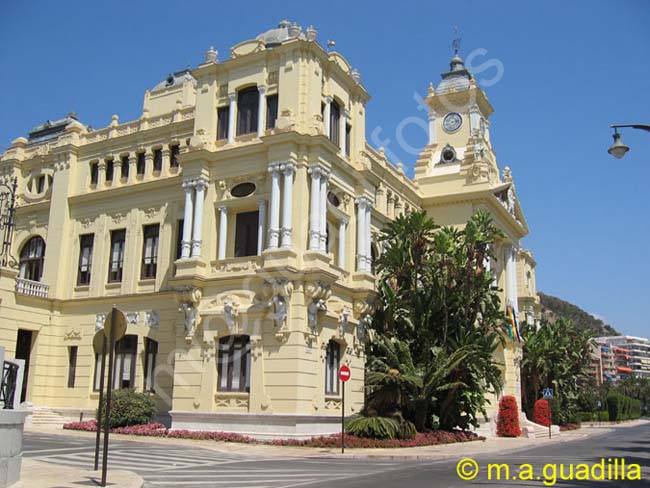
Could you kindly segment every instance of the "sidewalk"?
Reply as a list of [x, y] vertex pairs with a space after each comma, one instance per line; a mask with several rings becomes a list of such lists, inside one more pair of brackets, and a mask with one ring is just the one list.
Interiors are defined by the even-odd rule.
[[[462, 456], [473, 456], [504, 451], [511, 452], [554, 443], [570, 442], [604, 434], [614, 429], [635, 427], [647, 423], [645, 419], [622, 424], [603, 427], [586, 427], [573, 431], [562, 432], [559, 436], [554, 435], [551, 440], [546, 437], [533, 439], [521, 438], [503, 438], [491, 437], [483, 441], [408, 448], [384, 449], [353, 449], [347, 448], [345, 454], [340, 454], [340, 449], [326, 448], [295, 447], [230, 443], [201, 440], [177, 439], [111, 434], [111, 440], [130, 441], [202, 448], [228, 454], [235, 454], [264, 457], [318, 458], [382, 459], [405, 460], [440, 460]], [[94, 438], [94, 433], [64, 430], [60, 428], [35, 428], [31, 427], [27, 431]]]
[[[10, 488], [78, 488], [86, 486], [97, 487], [101, 481], [101, 471], [84, 471], [76, 468], [60, 466], [54, 464], [37, 461], [29, 458], [22, 458], [21, 480]], [[115, 470], [108, 470], [106, 487], [133, 488], [141, 488], [143, 484], [143, 478], [129, 471]]]

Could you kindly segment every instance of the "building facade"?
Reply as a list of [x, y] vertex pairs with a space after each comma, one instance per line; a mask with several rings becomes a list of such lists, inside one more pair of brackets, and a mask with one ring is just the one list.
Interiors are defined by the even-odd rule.
[[[336, 372], [343, 363], [353, 370], [346, 394], [346, 415], [358, 412], [363, 405], [366, 328], [376, 296], [373, 260], [381, 251], [376, 236], [385, 223], [409, 211], [424, 209], [440, 224], [462, 226], [479, 207], [489, 211], [505, 236], [495, 249], [497, 259], [489, 265], [505, 301], [524, 317], [537, 313], [533, 257], [518, 244], [528, 231], [509, 167], [500, 172], [490, 140], [491, 103], [456, 54], [438, 86], [429, 88], [429, 140], [418, 159], [413, 180], [365, 141], [365, 111], [369, 98], [358, 73], [341, 54], [322, 49], [315, 30], [284, 21], [275, 28], [232, 47], [225, 62], [211, 48], [198, 68], [175, 73], [145, 92], [141, 118], [123, 124], [115, 114], [109, 126], [93, 131], [72, 115], [45, 124], [14, 140], [0, 158], [0, 175], [5, 182], [18, 178], [18, 202], [10, 262], [0, 270], [0, 341], [9, 355], [24, 359], [29, 366], [22, 398], [37, 407], [54, 409], [63, 416], [78, 417], [79, 410], [92, 411], [97, 405], [100, 357], [92, 344], [113, 304], [126, 313], [127, 333], [117, 344], [114, 388], [133, 388], [150, 393], [175, 428], [226, 430], [261, 436], [302, 436], [335, 431], [341, 412], [341, 389]], [[506, 394], [520, 395], [520, 344], [509, 340], [496, 357], [503, 370]]]
[[607, 336], [597, 338], [596, 340], [600, 347], [603, 358], [607, 357], [607, 365], [604, 364], [603, 369], [604, 381], [616, 383], [628, 376], [633, 376], [643, 378], [650, 378], [650, 340], [646, 338], [631, 336]]

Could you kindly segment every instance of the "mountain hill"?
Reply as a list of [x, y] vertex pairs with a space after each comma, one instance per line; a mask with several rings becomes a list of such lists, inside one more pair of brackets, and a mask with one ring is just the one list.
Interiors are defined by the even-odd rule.
[[542, 316], [548, 320], [553, 321], [560, 317], [571, 320], [578, 328], [586, 330], [591, 330], [595, 336], [607, 336], [620, 335], [620, 333], [609, 324], [607, 324], [575, 305], [562, 299], [539, 292], [539, 295], [542, 307]]

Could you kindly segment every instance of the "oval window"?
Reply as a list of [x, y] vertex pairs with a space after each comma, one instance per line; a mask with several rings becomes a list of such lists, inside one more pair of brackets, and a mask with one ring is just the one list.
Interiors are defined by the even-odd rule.
[[329, 203], [336, 207], [337, 207], [340, 205], [340, 201], [338, 197], [332, 192], [330, 191], [328, 194], [328, 199]]
[[254, 193], [256, 189], [255, 184], [248, 182], [242, 183], [235, 186], [231, 189], [231, 195], [239, 198], [248, 196]]

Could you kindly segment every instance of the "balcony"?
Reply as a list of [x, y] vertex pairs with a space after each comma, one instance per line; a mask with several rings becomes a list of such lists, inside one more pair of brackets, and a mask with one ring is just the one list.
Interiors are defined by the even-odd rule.
[[39, 282], [21, 278], [16, 278], [16, 282], [15, 289], [16, 293], [24, 295], [42, 298], [48, 298], [49, 285]]

